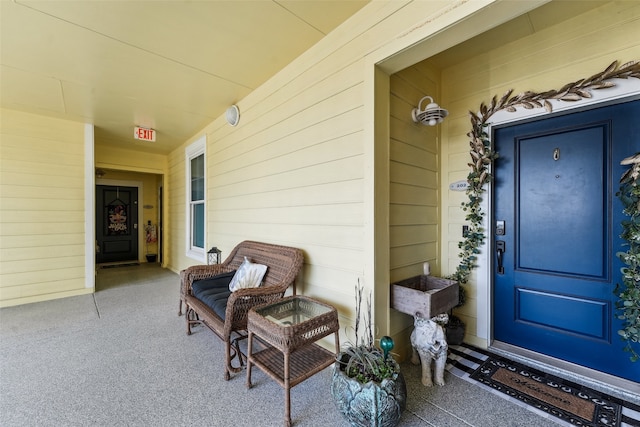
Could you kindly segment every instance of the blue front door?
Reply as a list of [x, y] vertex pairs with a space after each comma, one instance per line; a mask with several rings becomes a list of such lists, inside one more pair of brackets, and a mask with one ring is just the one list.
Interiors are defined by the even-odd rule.
[[617, 332], [622, 325], [616, 317], [614, 288], [621, 280], [621, 262], [615, 253], [623, 249], [621, 237], [622, 206], [615, 194], [619, 188], [619, 179], [626, 167], [620, 166], [620, 161], [640, 150], [640, 100], [628, 102], [496, 129], [494, 133], [495, 146], [500, 155], [496, 162], [495, 176], [493, 245], [494, 261], [493, 329], [496, 340], [635, 381], [640, 381], [640, 365], [631, 363]]

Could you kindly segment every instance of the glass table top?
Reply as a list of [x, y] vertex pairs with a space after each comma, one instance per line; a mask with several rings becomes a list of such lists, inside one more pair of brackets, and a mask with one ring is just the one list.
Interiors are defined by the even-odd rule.
[[334, 308], [310, 299], [298, 296], [294, 296], [270, 305], [256, 309], [256, 312], [268, 320], [282, 326], [290, 326], [299, 324], [331, 311]]

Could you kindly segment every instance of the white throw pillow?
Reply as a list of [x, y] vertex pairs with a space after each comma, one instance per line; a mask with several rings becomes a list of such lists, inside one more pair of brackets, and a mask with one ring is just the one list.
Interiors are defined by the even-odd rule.
[[244, 260], [237, 270], [229, 285], [229, 289], [233, 292], [239, 289], [259, 287], [268, 267], [265, 265], [253, 263], [245, 256]]

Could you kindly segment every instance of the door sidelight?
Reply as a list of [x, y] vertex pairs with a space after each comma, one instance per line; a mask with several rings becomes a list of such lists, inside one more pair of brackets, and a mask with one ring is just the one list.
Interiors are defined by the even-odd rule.
[[503, 262], [504, 254], [506, 250], [506, 246], [505, 241], [496, 241], [497, 261], [497, 273], [502, 275], [504, 272]]

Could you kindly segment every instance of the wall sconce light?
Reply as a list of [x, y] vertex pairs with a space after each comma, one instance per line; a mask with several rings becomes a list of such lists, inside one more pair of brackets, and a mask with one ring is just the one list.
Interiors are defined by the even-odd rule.
[[239, 123], [239, 119], [240, 115], [239, 109], [236, 105], [232, 105], [227, 109], [225, 114], [226, 120], [231, 126], [235, 126]]
[[217, 247], [213, 247], [208, 251], [207, 256], [207, 264], [209, 265], [220, 264], [222, 261], [221, 256], [221, 252]]
[[[417, 108], [412, 109], [412, 118], [414, 122], [421, 123], [425, 125], [434, 126], [437, 124], [441, 123], [448, 114], [447, 110], [442, 108], [435, 102], [431, 96], [425, 96], [420, 101]], [[422, 111], [421, 107], [422, 103], [425, 99], [429, 99], [430, 101]]]

